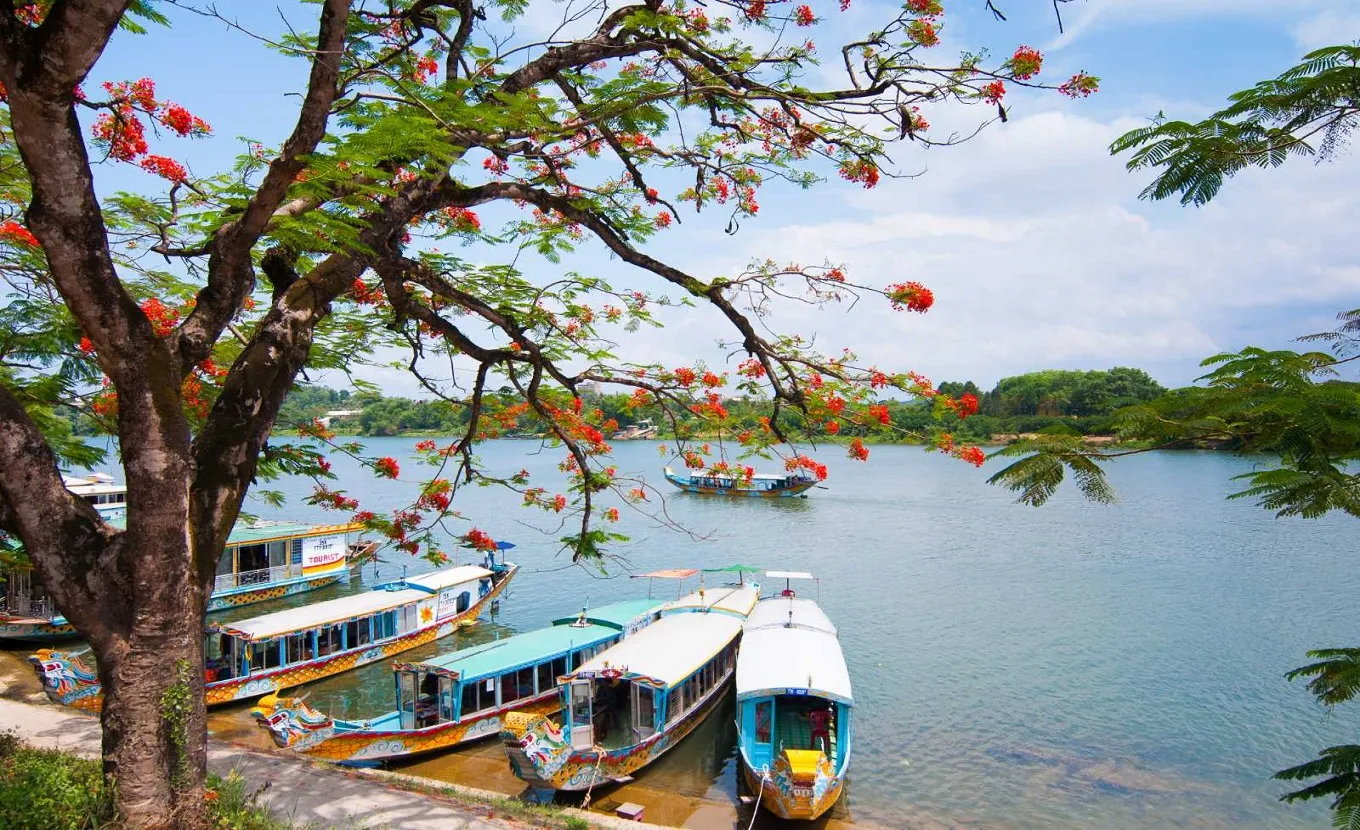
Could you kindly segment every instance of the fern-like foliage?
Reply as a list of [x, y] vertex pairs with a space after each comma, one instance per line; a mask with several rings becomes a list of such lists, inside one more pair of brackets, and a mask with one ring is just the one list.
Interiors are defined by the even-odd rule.
[[1089, 500], [1104, 504], [1116, 502], [1116, 496], [1098, 462], [1104, 459], [1104, 455], [1090, 450], [1078, 436], [1045, 435], [1014, 443], [994, 453], [992, 457], [1023, 456], [991, 477], [989, 483], [1003, 486], [1019, 494], [1017, 501], [1036, 507], [1044, 504], [1054, 495], [1069, 471], [1080, 490]]
[[1352, 700], [1360, 691], [1360, 648], [1317, 649], [1307, 653], [1316, 662], [1291, 670], [1285, 677], [1290, 680], [1306, 677], [1312, 678], [1306, 686], [1321, 702], [1329, 706]]
[[1337, 811], [1360, 808], [1360, 746], [1342, 745], [1327, 748], [1321, 751], [1318, 758], [1277, 772], [1273, 777], [1278, 780], [1296, 781], [1322, 777], [1322, 781], [1281, 796], [1281, 800], [1289, 803], [1320, 798], [1332, 798], [1332, 808]]
[[1360, 45], [1340, 45], [1320, 49], [1305, 56], [1302, 63], [1272, 79], [1230, 96], [1230, 105], [1199, 122], [1168, 121], [1159, 115], [1152, 125], [1123, 134], [1111, 146], [1111, 153], [1133, 152], [1126, 166], [1131, 170], [1160, 169], [1151, 184], [1141, 192], [1141, 198], [1160, 200], [1179, 194], [1182, 204], [1200, 206], [1215, 198], [1225, 179], [1248, 167], [1276, 167], [1292, 156], [1309, 156], [1324, 161], [1344, 149], [1360, 119]]

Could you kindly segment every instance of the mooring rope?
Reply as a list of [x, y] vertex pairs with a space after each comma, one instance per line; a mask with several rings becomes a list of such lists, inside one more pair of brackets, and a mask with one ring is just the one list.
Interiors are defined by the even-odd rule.
[[591, 747], [597, 754], [597, 761], [581, 807], [582, 811], [588, 809], [594, 784], [599, 780], [599, 772], [605, 752], [601, 745], [596, 744]]
[[748, 825], [747, 830], [752, 830], [760, 809], [760, 803], [763, 796], [763, 791], [765, 784], [769, 777], [768, 765], [760, 771], [760, 787], [757, 794], [752, 815], [751, 821]]

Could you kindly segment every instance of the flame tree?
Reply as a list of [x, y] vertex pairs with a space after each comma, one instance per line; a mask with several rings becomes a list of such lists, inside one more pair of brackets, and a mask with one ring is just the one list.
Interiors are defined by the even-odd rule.
[[[192, 172], [173, 157], [175, 141], [209, 135], [212, 127], [143, 78], [84, 85], [112, 35], [160, 40], [166, 6], [146, 0], [0, 3], [1, 268], [6, 284], [0, 398], [0, 527], [17, 537], [61, 610], [93, 647], [105, 693], [103, 758], [123, 816], [134, 826], [201, 826], [205, 751], [201, 625], [216, 563], [251, 482], [282, 470], [316, 477], [314, 501], [356, 515], [401, 549], [442, 561], [436, 528], [449, 521], [458, 486], [489, 480], [471, 449], [531, 411], [563, 449], [569, 492], [549, 494], [522, 474], [496, 481], [571, 524], [564, 541], [577, 559], [597, 559], [618, 536], [602, 528], [647, 492], [614, 478], [601, 414], [584, 408], [576, 390], [586, 382], [613, 384], [663, 408], [675, 424], [725, 443], [679, 446], [689, 464], [733, 464], [732, 457], [777, 453], [789, 468], [822, 469], [790, 444], [803, 427], [847, 420], [881, 426], [885, 393], [932, 397], [942, 419], [970, 414], [977, 401], [936, 394], [926, 378], [815, 351], [812, 343], [772, 327], [782, 306], [877, 296], [903, 311], [926, 311], [934, 297], [921, 282], [859, 285], [839, 267], [767, 261], [725, 276], [690, 274], [648, 252], [647, 241], [700, 211], [720, 211], [733, 226], [756, 215], [761, 186], [781, 180], [806, 187], [834, 175], [870, 188], [894, 173], [889, 144], [950, 145], [963, 139], [931, 130], [930, 112], [974, 104], [977, 126], [1003, 118], [1007, 87], [1040, 86], [1041, 54], [1025, 46], [1003, 60], [935, 57], [944, 14], [937, 0], [891, 6], [877, 29], [841, 45], [814, 41], [829, 9], [767, 1], [529, 5], [519, 0], [320, 1], [310, 31], [239, 35], [244, 45], [262, 41], [310, 68], [288, 136], [278, 147], [249, 144], [229, 169]], [[359, 452], [311, 425], [312, 443], [268, 444], [281, 402], [303, 368], [355, 368], [385, 346], [406, 349], [419, 382], [469, 412], [467, 432], [451, 445], [419, 447], [436, 467], [409, 508], [378, 517], [328, 483], [327, 452]], [[129, 496], [126, 529], [113, 528], [63, 488], [58, 466], [89, 454], [50, 413], [56, 404], [81, 408], [117, 438]], [[685, 304], [726, 321], [735, 374], [704, 366], [648, 366], [623, 340], [662, 306]], [[577, 248], [609, 255], [632, 269], [647, 290], [618, 290], [596, 275], [570, 273], [535, 281], [515, 267], [523, 254], [554, 260]], [[770, 412], [759, 430], [724, 430], [723, 389], [763, 394]], [[135, 165], [147, 172], [144, 193], [97, 194], [93, 164]], [[515, 36], [514, 22], [558, 14], [559, 28], [541, 41]], [[981, 454], [940, 430], [929, 437], [937, 449], [980, 464]], [[1048, 87], [1077, 98], [1095, 90], [1095, 79], [1082, 73]], [[469, 547], [486, 545], [486, 532], [462, 524], [453, 534]], [[377, 476], [398, 477], [396, 459], [365, 459]], [[455, 241], [479, 246], [475, 260], [446, 252]], [[433, 378], [427, 367], [447, 360], [454, 377]], [[215, 15], [214, 8], [175, 4], [180, 13]], [[485, 392], [513, 388], [515, 404]], [[185, 49], [167, 36], [157, 49]]]

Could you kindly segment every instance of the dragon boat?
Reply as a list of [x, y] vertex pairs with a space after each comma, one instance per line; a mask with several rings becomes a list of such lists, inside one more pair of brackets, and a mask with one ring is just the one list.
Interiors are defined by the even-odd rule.
[[542, 797], [554, 790], [581, 791], [608, 782], [624, 781], [676, 745], [714, 710], [735, 668], [737, 642], [743, 623], [758, 599], [759, 589], [755, 584], [700, 590], [660, 607], [660, 620], [598, 654], [558, 679], [562, 724], [540, 713], [512, 712], [503, 716], [501, 736], [514, 773]]
[[[291, 522], [261, 521], [234, 526], [219, 562], [207, 610], [211, 613], [318, 589], [336, 583], [349, 575], [351, 566], [376, 551], [377, 542], [352, 541], [352, 536], [364, 528], [359, 524], [313, 525]], [[4, 592], [0, 596], [0, 639], [41, 642], [77, 637], [74, 627], [56, 609], [33, 570], [28, 565], [12, 565], [4, 570]], [[71, 484], [68, 478], [68, 489], [84, 498], [116, 498], [121, 494], [103, 492], [112, 486], [99, 481], [89, 485]], [[125, 502], [94, 504], [114, 527], [122, 527], [125, 520]]]
[[817, 484], [817, 479], [798, 473], [774, 474], [756, 474], [746, 477], [709, 470], [697, 470], [687, 474], [680, 474], [668, 466], [663, 469], [666, 480], [684, 492], [707, 495], [735, 497], [774, 498], [787, 498], [800, 496]]
[[553, 714], [561, 705], [555, 679], [585, 664], [592, 656], [653, 623], [661, 602], [653, 600], [630, 600], [582, 611], [579, 615], [555, 620], [549, 627], [452, 652], [424, 662], [394, 664], [396, 710], [366, 721], [335, 720], [307, 705], [302, 697], [265, 696], [251, 712], [260, 725], [268, 729], [277, 745], [342, 765], [365, 766], [445, 749], [500, 733], [502, 717], [509, 712]]
[[[452, 634], [460, 625], [469, 624], [503, 591], [519, 569], [515, 564], [494, 562], [494, 555], [488, 555], [487, 566], [457, 566], [378, 586], [358, 594], [228, 623], [210, 623], [205, 640], [205, 698], [208, 706], [248, 700], [385, 659]], [[102, 692], [93, 667], [85, 662], [85, 654], [43, 649], [30, 658], [52, 702], [92, 711], [102, 708]]]
[[786, 579], [786, 588], [777, 596], [760, 599], [744, 624], [736, 669], [738, 747], [744, 781], [766, 809], [783, 819], [814, 820], [825, 814], [841, 797], [851, 755], [853, 698], [849, 676], [835, 627], [814, 600], [796, 597], [787, 580], [813, 578], [810, 574], [798, 572], [766, 572], [766, 578]]

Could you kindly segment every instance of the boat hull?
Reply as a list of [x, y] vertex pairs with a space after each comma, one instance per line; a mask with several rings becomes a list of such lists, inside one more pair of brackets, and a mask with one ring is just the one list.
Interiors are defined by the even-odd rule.
[[216, 593], [209, 599], [208, 612], [225, 610], [311, 591], [339, 582], [349, 574], [347, 570], [316, 578], [298, 580], [281, 584], [274, 584], [254, 589], [240, 590], [229, 593]]
[[269, 729], [276, 743], [282, 747], [289, 747], [318, 759], [349, 766], [368, 766], [452, 748], [462, 744], [495, 736], [501, 731], [503, 716], [511, 712], [546, 716], [560, 711], [560, 699], [555, 691], [530, 700], [523, 706], [508, 707], [465, 721], [445, 723], [418, 729], [376, 729], [336, 724], [295, 699], [278, 701], [271, 712], [262, 707], [252, 712]]
[[[284, 689], [321, 679], [388, 658], [452, 634], [460, 625], [475, 619], [503, 590], [519, 570], [515, 566], [490, 591], [465, 611], [438, 624], [415, 630], [394, 639], [362, 649], [354, 649], [295, 665], [264, 675], [229, 679], [205, 684], [205, 702], [209, 706], [249, 700]], [[29, 658], [43, 683], [49, 698], [56, 703], [93, 711], [102, 709], [102, 693], [93, 670], [68, 653], [42, 650]]]
[[29, 619], [17, 617], [0, 617], [0, 639], [28, 642], [49, 642], [75, 638], [79, 636], [74, 627], [62, 618], [52, 619]]
[[752, 794], [758, 794], [761, 806], [782, 819], [795, 820], [814, 820], [821, 817], [837, 803], [844, 789], [844, 778], [836, 775], [829, 761], [823, 755], [819, 758], [813, 780], [796, 781], [785, 756], [781, 755], [765, 777], [751, 766], [742, 753], [741, 766], [746, 786]]
[[721, 683], [715, 685], [704, 700], [670, 728], [640, 743], [598, 753], [594, 748], [578, 750], [570, 748], [561, 729], [547, 717], [516, 713], [505, 715], [501, 736], [515, 774], [535, 789], [546, 790], [581, 791], [633, 773], [658, 759], [684, 738], [710, 715], [725, 694], [731, 679], [730, 670]]
[[682, 491], [695, 494], [736, 498], [762, 498], [766, 499], [789, 498], [799, 496], [815, 486], [815, 482], [804, 482], [785, 488], [764, 490], [740, 487], [724, 488], [701, 485], [668, 476], [668, 481]]

